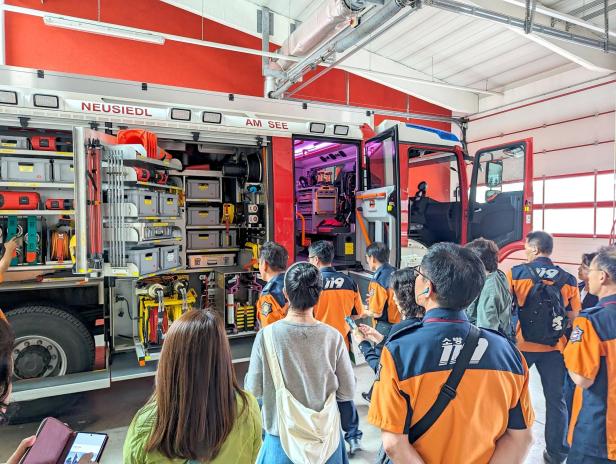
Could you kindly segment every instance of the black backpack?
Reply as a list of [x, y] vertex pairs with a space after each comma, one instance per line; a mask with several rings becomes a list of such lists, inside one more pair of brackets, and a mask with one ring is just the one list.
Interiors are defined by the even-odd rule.
[[529, 272], [533, 281], [533, 286], [526, 299], [524, 306], [519, 307], [518, 314], [521, 330], [524, 340], [544, 345], [555, 346], [564, 334], [567, 326], [567, 316], [561, 290], [567, 278], [567, 273], [558, 267], [558, 275], [552, 285], [544, 283], [541, 277], [531, 265], [525, 265]]

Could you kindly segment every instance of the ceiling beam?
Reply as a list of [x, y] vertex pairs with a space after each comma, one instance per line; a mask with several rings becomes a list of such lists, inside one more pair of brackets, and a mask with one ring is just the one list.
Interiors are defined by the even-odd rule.
[[[363, 49], [344, 62], [350, 67], [348, 71], [365, 78], [411, 95], [455, 112], [467, 114], [477, 111], [478, 105], [478, 95], [472, 93], [468, 90], [455, 89], [452, 84], [449, 88], [442, 86], [448, 82], [437, 81], [433, 86], [432, 77], [394, 61]], [[203, 16], [207, 18], [247, 33], [261, 39], [261, 35], [257, 31], [257, 11], [261, 7], [248, 0], [235, 0], [224, 2], [216, 2], [205, 0], [163, 0], [164, 2], [198, 15], [202, 13], [201, 7], [204, 6]], [[274, 12], [273, 16], [274, 26], [274, 34], [271, 38], [272, 42], [280, 44], [287, 39], [290, 25], [294, 20]], [[377, 70], [390, 75], [377, 74]], [[398, 78], [405, 75], [406, 79]], [[367, 67], [368, 62], [371, 66]]]
[[[539, 33], [542, 27], [549, 27], [549, 19], [544, 16], [535, 18], [534, 33], [525, 34], [523, 28], [508, 25], [504, 22], [500, 22], [502, 26], [519, 34], [541, 46], [593, 72], [610, 73], [616, 71], [616, 53], [606, 53], [598, 48], [592, 48], [565, 40], [556, 39]], [[454, 4], [462, 3], [495, 13], [504, 17], [513, 18], [519, 23], [524, 24], [525, 9], [501, 0], [497, 3], [493, 0], [463, 0], [459, 2], [445, 2]]]

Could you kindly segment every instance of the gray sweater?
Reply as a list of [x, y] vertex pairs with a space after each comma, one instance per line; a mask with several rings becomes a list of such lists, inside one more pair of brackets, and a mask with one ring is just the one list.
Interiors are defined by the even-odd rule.
[[[341, 334], [336, 330], [325, 324], [319, 322], [315, 324], [292, 323], [284, 320], [272, 324], [273, 341], [281, 368], [286, 389], [304, 406], [318, 411], [322, 410], [329, 395], [335, 391], [337, 401], [350, 401], [354, 398], [355, 380], [349, 355]], [[264, 341], [261, 330], [255, 338], [248, 371], [245, 380], [245, 388], [262, 401], [263, 426], [267, 433], [278, 436], [276, 401], [275, 390], [264, 347]]]
[[498, 270], [487, 275], [484, 285], [480, 294], [466, 310], [469, 321], [479, 327], [502, 331], [504, 333], [510, 330], [512, 302], [512, 297], [506, 275], [502, 272]]

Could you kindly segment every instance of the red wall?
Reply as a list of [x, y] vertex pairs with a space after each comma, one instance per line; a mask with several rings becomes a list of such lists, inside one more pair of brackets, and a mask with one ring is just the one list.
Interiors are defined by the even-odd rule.
[[294, 171], [292, 139], [284, 137], [272, 137], [272, 143], [273, 171], [272, 181], [273, 185], [274, 211], [274, 240], [286, 248], [292, 263], [295, 258], [295, 215], [294, 182], [281, 182], [280, 179], [294, 179]]
[[[45, 26], [41, 18], [14, 13], [6, 13], [6, 60], [8, 65], [137, 81], [248, 95], [262, 96], [261, 57], [170, 41], [161, 46]], [[203, 29], [203, 39], [252, 48], [261, 48], [260, 39], [169, 5], [158, 0], [100, 0], [100, 17], [101, 21], [200, 39]], [[405, 111], [410, 97], [410, 111], [451, 116], [451, 112], [398, 91], [341, 70], [332, 70], [296, 95], [307, 99], [354, 105], [386, 110]], [[39, 0], [4, 0], [8, 4], [97, 20], [97, 0], [48, 0], [43, 3]], [[422, 122], [422, 124], [449, 129], [449, 124]]]

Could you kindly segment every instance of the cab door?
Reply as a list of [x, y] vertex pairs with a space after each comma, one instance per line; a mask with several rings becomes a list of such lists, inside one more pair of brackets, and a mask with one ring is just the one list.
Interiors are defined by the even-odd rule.
[[363, 266], [366, 267], [365, 248], [371, 243], [377, 241], [386, 243], [390, 250], [390, 263], [395, 266], [399, 266], [400, 258], [400, 166], [397, 127], [393, 127], [364, 142], [364, 182], [365, 190], [356, 193], [357, 236], [357, 255]]
[[481, 237], [495, 241], [499, 247], [501, 260], [513, 252], [524, 248], [525, 237], [532, 229], [532, 212], [533, 194], [532, 190], [533, 174], [533, 142], [531, 138], [506, 144], [482, 149], [476, 152], [474, 159], [469, 202], [467, 234], [468, 241]]

